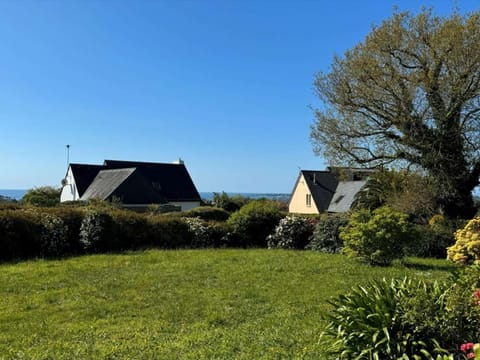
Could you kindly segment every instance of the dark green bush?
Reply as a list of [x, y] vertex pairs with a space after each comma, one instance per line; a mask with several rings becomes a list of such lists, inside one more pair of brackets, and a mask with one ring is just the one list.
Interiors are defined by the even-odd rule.
[[144, 247], [148, 241], [149, 232], [148, 229], [147, 217], [145, 215], [125, 210], [115, 210], [109, 212], [110, 216], [112, 217], [113, 233], [115, 237], [114, 241], [116, 249], [111, 249], [114, 250], [136, 249]]
[[329, 253], [338, 253], [343, 247], [343, 242], [340, 237], [340, 229], [348, 224], [349, 214], [324, 214], [318, 218], [312, 235], [306, 248], [310, 250], [319, 251]]
[[38, 214], [33, 209], [27, 209], [23, 210], [8, 210], [0, 211], [0, 259], [5, 260], [28, 258], [39, 256], [40, 252], [40, 243], [41, 225]]
[[84, 208], [64, 207], [57, 207], [53, 208], [48, 208], [42, 209], [42, 212], [58, 217], [62, 220], [66, 227], [66, 241], [67, 245], [64, 251], [64, 255], [74, 254], [78, 254], [83, 252], [83, 247], [80, 242], [80, 229], [85, 213]]
[[406, 248], [414, 234], [411, 224], [407, 220], [407, 215], [393, 210], [387, 207], [381, 207], [373, 211], [367, 210], [360, 210], [351, 214], [348, 224], [340, 231], [340, 237], [344, 242], [344, 250], [349, 256], [358, 258], [367, 262], [373, 265], [389, 265], [395, 259], [400, 259], [404, 257]]
[[240, 209], [251, 201], [251, 199], [244, 197], [240, 195], [235, 195], [231, 197], [224, 192], [220, 193], [215, 193], [214, 191], [212, 203], [217, 207], [221, 208], [230, 213], [234, 212]]
[[407, 279], [376, 282], [367, 286], [354, 289], [348, 294], [342, 295], [330, 302], [332, 306], [331, 311], [327, 313], [326, 318], [328, 324], [323, 335], [322, 340], [331, 354], [343, 359], [371, 359], [386, 360], [409, 359], [433, 359], [433, 355], [449, 352], [441, 349], [437, 341], [442, 340], [436, 337], [439, 329], [432, 324], [422, 323], [421, 326], [427, 325], [428, 331], [411, 322], [413, 318], [407, 316], [408, 308], [404, 305], [406, 300], [410, 298], [413, 293], [419, 295], [423, 293], [421, 298], [427, 300], [429, 309], [437, 317], [441, 317], [441, 313], [434, 313], [445, 309], [442, 301], [445, 288], [437, 283], [427, 286], [422, 281]]
[[41, 229], [39, 238], [40, 244], [40, 255], [46, 257], [56, 257], [61, 256], [67, 253], [69, 249], [68, 238], [67, 240], [68, 232], [68, 228], [63, 219], [55, 215], [43, 213], [40, 216]]
[[80, 242], [82, 245], [84, 250], [88, 252], [107, 252], [120, 250], [116, 240], [115, 226], [111, 215], [107, 212], [94, 211], [90, 210], [86, 214], [82, 221], [80, 229]]
[[230, 217], [230, 213], [223, 209], [218, 207], [206, 206], [201, 206], [203, 207], [198, 207], [191, 210], [179, 213], [183, 217], [191, 217], [195, 218], [197, 217], [203, 220], [221, 221], [225, 221]]
[[48, 186], [42, 186], [44, 187], [39, 187], [28, 190], [22, 199], [22, 202], [27, 205], [37, 206], [42, 207], [53, 207], [59, 205], [60, 201], [61, 189]]
[[253, 200], [236, 212], [231, 215], [227, 222], [232, 226], [233, 232], [234, 242], [236, 246], [245, 247], [267, 247], [267, 237], [273, 230], [283, 216], [277, 204], [274, 202], [266, 200]]
[[308, 219], [296, 216], [288, 216], [280, 220], [279, 224], [275, 227], [274, 232], [267, 237], [267, 242], [268, 248], [297, 249], [304, 249], [308, 243], [313, 231], [313, 227]]
[[156, 247], [166, 249], [188, 248], [192, 242], [192, 233], [191, 233], [188, 225], [181, 219], [176, 217], [154, 216], [147, 217], [148, 234], [145, 245], [146, 246]]

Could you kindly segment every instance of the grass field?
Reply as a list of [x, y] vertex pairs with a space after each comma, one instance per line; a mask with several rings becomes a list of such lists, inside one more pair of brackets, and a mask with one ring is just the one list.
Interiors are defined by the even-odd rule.
[[341, 256], [307, 252], [260, 250], [210, 250], [152, 251], [114, 255], [87, 256], [57, 261], [33, 261], [0, 265], [0, 359], [250, 359], [325, 359], [318, 341], [322, 326], [321, 315], [330, 309], [326, 301], [331, 297], [348, 290], [353, 286], [384, 277], [417, 276], [433, 280], [445, 278], [453, 268], [448, 262], [439, 260], [412, 260], [406, 265], [398, 265], [388, 268], [372, 268]]

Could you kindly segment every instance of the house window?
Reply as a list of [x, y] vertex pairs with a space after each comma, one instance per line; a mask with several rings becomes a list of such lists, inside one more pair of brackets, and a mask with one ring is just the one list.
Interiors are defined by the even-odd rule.
[[306, 205], [307, 207], [311, 207], [311, 194], [306, 194]]

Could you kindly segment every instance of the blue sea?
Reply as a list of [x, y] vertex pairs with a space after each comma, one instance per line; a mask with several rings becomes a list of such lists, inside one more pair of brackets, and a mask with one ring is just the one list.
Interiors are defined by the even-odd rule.
[[[227, 192], [228, 196], [233, 196], [238, 195], [254, 199], [262, 198], [266, 198], [271, 199], [282, 201], [288, 201], [290, 194], [282, 193], [243, 193]], [[21, 189], [0, 189], [0, 195], [9, 197], [14, 199], [19, 200], [23, 197], [27, 190]], [[201, 198], [207, 200], [213, 200], [214, 192], [199, 192]]]

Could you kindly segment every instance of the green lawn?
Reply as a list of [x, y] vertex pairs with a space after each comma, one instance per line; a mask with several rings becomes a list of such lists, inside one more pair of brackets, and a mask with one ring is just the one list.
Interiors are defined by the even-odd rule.
[[236, 359], [325, 359], [318, 341], [322, 326], [321, 315], [329, 309], [326, 300], [358, 284], [364, 284], [373, 279], [388, 277], [418, 276], [432, 280], [446, 277], [453, 267], [444, 260], [411, 260], [408, 266], [400, 265], [388, 268], [374, 268], [359, 264], [340, 255], [275, 250], [206, 250], [152, 251], [119, 255], [87, 256], [58, 261], [34, 261], [0, 265], [0, 359]]

